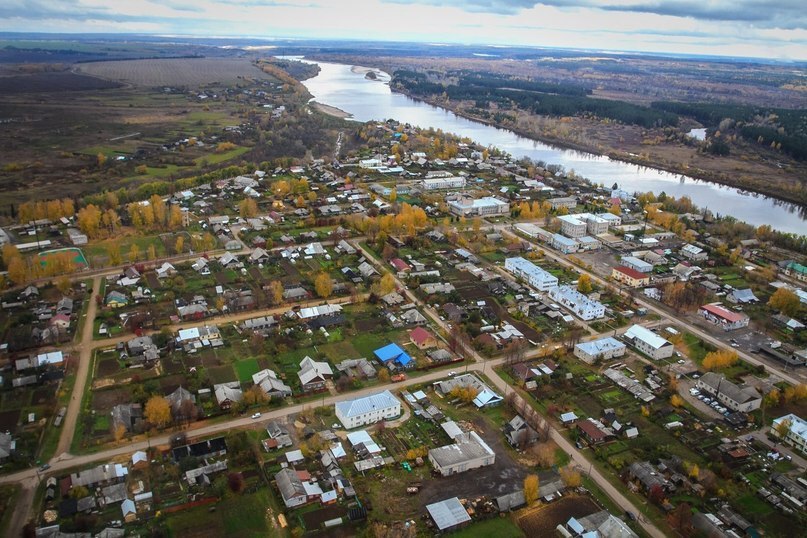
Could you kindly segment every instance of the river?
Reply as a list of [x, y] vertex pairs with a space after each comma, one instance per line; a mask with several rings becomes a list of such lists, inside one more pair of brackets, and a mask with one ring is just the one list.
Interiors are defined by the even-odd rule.
[[375, 70], [377, 80], [365, 78], [363, 69], [352, 69], [351, 65], [317, 62], [321, 69], [318, 75], [303, 82], [316, 101], [338, 108], [352, 115], [352, 119], [362, 121], [393, 119], [416, 126], [437, 128], [469, 138], [482, 145], [497, 147], [516, 157], [525, 157], [561, 166], [594, 182], [610, 186], [616, 183], [627, 192], [642, 191], [665, 192], [676, 197], [689, 196], [697, 206], [710, 209], [715, 214], [732, 216], [753, 225], [770, 224], [773, 228], [787, 232], [807, 234], [807, 210], [794, 204], [677, 174], [611, 159], [605, 156], [558, 148], [520, 136], [512, 132], [460, 117], [452, 112], [391, 91], [388, 85], [390, 78], [387, 73]]

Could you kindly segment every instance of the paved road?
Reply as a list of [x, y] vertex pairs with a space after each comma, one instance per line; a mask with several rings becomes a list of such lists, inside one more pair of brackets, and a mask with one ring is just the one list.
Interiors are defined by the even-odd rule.
[[[645, 300], [639, 297], [634, 297], [635, 302], [660, 316], [668, 322], [685, 327], [687, 331], [720, 348], [726, 348], [725, 343], [687, 321], [668, 312], [654, 303]], [[613, 283], [607, 281], [595, 273], [574, 264], [564, 257], [554, 253], [547, 245], [535, 243], [511, 232], [508, 225], [497, 224], [493, 227], [500, 232], [530, 243], [544, 252], [546, 257], [556, 262], [572, 268], [580, 273], [589, 275], [591, 279], [601, 285], [613, 287]], [[735, 349], [739, 357], [754, 366], [763, 365], [769, 373], [791, 384], [796, 385], [804, 381], [786, 373], [780, 369], [740, 350]]]

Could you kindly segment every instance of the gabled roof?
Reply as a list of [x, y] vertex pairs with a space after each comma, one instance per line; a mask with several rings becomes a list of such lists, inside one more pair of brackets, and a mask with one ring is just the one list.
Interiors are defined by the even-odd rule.
[[427, 330], [422, 327], [416, 327], [410, 334], [410, 338], [413, 342], [419, 346], [424, 345], [430, 339], [436, 338]]
[[645, 343], [655, 349], [660, 349], [660, 348], [668, 345], [672, 345], [669, 341], [659, 336], [650, 330], [640, 325], [633, 325], [624, 333], [624, 337], [632, 340], [637, 339]]

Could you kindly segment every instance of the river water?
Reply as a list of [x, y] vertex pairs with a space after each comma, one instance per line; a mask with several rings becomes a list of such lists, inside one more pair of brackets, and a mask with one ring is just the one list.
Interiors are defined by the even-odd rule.
[[425, 128], [437, 128], [469, 138], [483, 145], [497, 147], [516, 157], [526, 157], [561, 166], [596, 183], [603, 183], [609, 187], [615, 183], [628, 192], [641, 191], [665, 192], [676, 197], [688, 195], [698, 207], [710, 209], [715, 214], [732, 216], [753, 225], [769, 224], [777, 230], [807, 235], [807, 209], [758, 194], [745, 193], [736, 189], [660, 170], [614, 160], [604, 156], [558, 148], [520, 136], [514, 133], [460, 117], [451, 112], [391, 91], [388, 84], [390, 78], [388, 74], [376, 70], [377, 80], [370, 80], [364, 76], [365, 70], [354, 69], [349, 65], [317, 62], [321, 69], [318, 75], [303, 82], [316, 101], [345, 111], [358, 121], [393, 119]]

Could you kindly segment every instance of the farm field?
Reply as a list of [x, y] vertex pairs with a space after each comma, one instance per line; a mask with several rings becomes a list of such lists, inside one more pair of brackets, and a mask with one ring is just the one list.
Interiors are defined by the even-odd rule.
[[207, 84], [229, 84], [236, 83], [245, 78], [251, 79], [276, 80], [257, 68], [248, 59], [194, 58], [183, 58], [181, 59], [163, 59], [131, 60], [108, 62], [96, 62], [85, 64], [80, 67], [82, 72], [98, 77], [146, 87], [163, 86], [201, 86]]

